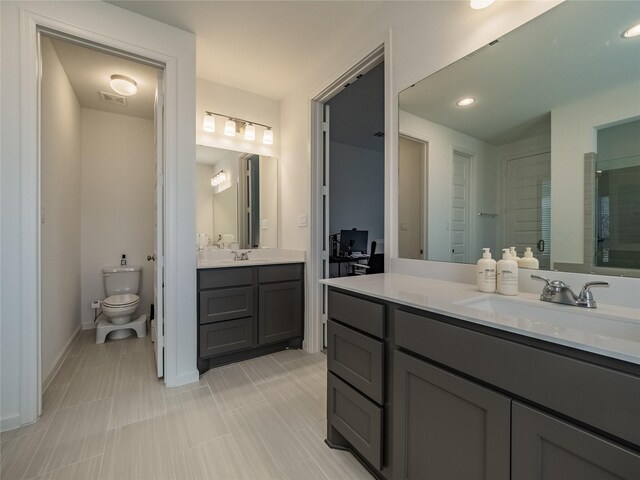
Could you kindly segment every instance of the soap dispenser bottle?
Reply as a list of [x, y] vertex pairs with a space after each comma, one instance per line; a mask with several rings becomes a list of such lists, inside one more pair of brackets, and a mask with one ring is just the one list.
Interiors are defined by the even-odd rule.
[[521, 258], [517, 256], [516, 246], [512, 246], [509, 251], [510, 255], [511, 255], [512, 259], [519, 263], [520, 259]]
[[533, 257], [533, 252], [531, 251], [531, 247], [527, 247], [524, 253], [524, 257], [520, 259], [518, 263], [520, 268], [532, 269], [539, 270], [539, 260]]
[[120, 265], [122, 266], [126, 266], [127, 265], [126, 254], [122, 254]]
[[482, 258], [477, 261], [477, 287], [479, 291], [487, 293], [494, 293], [496, 290], [496, 261], [491, 258], [490, 248], [483, 248], [483, 253]]
[[502, 259], [497, 262], [497, 290], [499, 294], [508, 295], [517, 295], [518, 291], [518, 263], [512, 257], [508, 249], [503, 249]]

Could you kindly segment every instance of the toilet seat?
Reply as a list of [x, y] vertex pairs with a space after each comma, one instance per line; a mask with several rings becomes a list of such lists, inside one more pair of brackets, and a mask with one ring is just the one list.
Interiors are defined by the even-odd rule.
[[140, 296], [133, 294], [118, 294], [107, 297], [102, 303], [103, 307], [114, 308], [123, 308], [132, 306], [140, 302]]

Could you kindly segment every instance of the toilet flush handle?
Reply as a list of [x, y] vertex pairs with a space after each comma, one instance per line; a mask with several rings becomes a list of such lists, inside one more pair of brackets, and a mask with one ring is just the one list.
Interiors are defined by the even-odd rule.
[[151, 255], [147, 255], [147, 261], [154, 261], [156, 260], [156, 256], [155, 253]]

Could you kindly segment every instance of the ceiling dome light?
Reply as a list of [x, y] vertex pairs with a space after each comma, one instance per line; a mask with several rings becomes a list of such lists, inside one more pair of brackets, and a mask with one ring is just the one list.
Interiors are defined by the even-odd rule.
[[256, 134], [255, 127], [253, 124], [249, 123], [245, 126], [245, 132], [244, 136], [245, 140], [247, 140], [251, 141], [255, 140]]
[[624, 32], [623, 35], [624, 38], [633, 38], [639, 36], [640, 36], [640, 23], [631, 27]]
[[131, 96], [137, 94], [137, 83], [132, 79], [123, 75], [115, 74], [111, 76], [110, 85], [113, 90], [119, 94], [125, 96]]
[[203, 124], [202, 129], [206, 132], [212, 133], [215, 132], [215, 119], [212, 115], [208, 114], [205, 114], [203, 118]]
[[234, 137], [236, 133], [236, 125], [235, 121], [230, 118], [225, 122], [224, 134], [228, 136]]
[[480, 10], [478, 9], [483, 9], [491, 5], [496, 0], [470, 0], [470, 7], [473, 9]]
[[471, 105], [476, 102], [476, 99], [471, 97], [465, 97], [456, 102], [456, 105], [462, 107]]
[[263, 143], [266, 144], [270, 145], [273, 144], [273, 131], [270, 129], [272, 128], [269, 128], [265, 130], [263, 136]]

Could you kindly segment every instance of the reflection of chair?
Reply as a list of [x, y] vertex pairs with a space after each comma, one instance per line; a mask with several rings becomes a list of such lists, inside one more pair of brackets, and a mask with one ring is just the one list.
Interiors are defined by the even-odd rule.
[[372, 241], [369, 253], [369, 257], [366, 264], [353, 263], [352, 267], [352, 271], [351, 275], [359, 275], [380, 273], [384, 272], [384, 254], [376, 254], [376, 241]]

